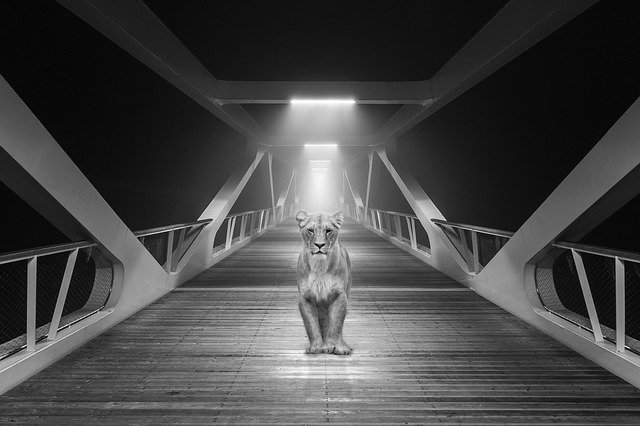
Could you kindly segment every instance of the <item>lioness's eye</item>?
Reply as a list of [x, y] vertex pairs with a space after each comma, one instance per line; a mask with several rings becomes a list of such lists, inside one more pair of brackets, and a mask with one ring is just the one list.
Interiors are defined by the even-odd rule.
[[309, 234], [313, 234], [314, 232], [314, 230], [310, 229], [308, 231]]

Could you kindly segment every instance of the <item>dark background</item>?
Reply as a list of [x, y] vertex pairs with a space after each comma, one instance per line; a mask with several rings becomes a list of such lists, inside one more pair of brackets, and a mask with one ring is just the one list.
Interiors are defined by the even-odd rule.
[[[607, 1], [597, 4], [397, 139], [397, 164], [414, 175], [448, 220], [516, 231], [640, 94], [640, 28], [640, 1]], [[54, 1], [0, 1], [0, 72], [127, 225], [133, 230], [195, 220], [246, 153], [244, 138]], [[348, 80], [408, 80], [430, 78], [505, 2], [320, 2], [278, 4], [271, 2], [175, 2], [148, 0], [149, 6], [217, 78], [237, 79]], [[67, 239], [4, 185], [0, 185], [5, 233], [0, 242], [0, 252], [61, 242]], [[584, 242], [640, 251], [640, 201], [637, 197], [584, 238]], [[254, 210], [270, 206], [265, 159], [232, 210]], [[371, 196], [371, 207], [408, 212], [409, 207], [383, 166]], [[354, 183], [365, 197], [362, 168], [366, 160], [353, 167]], [[276, 194], [289, 177], [287, 165], [277, 166]], [[265, 121], [278, 111], [257, 105], [252, 112]], [[380, 126], [388, 114], [379, 109], [375, 113]]]

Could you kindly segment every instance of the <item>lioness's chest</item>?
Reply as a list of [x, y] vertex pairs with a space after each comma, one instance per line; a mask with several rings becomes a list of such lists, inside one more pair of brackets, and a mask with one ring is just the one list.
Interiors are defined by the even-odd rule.
[[320, 301], [327, 301], [334, 298], [338, 294], [344, 290], [344, 283], [341, 277], [336, 276], [324, 273], [319, 274], [315, 273], [311, 273], [305, 278], [299, 281], [300, 293], [307, 298], [311, 298]]

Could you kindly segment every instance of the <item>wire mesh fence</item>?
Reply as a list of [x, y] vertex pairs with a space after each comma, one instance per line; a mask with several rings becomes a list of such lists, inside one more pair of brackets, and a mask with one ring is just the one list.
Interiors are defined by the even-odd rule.
[[[572, 251], [568, 249], [555, 247], [536, 266], [535, 278], [538, 295], [543, 306], [549, 311], [593, 333], [593, 329], [579, 275]], [[603, 337], [612, 342], [616, 343], [616, 277], [615, 258], [591, 253], [581, 253], [586, 279]], [[625, 273], [624, 277], [625, 289], [625, 344], [628, 349], [640, 354], [640, 285], [640, 264], [632, 262], [625, 262]]]
[[437, 219], [432, 219], [432, 222], [440, 228], [445, 238], [445, 242], [451, 251], [456, 253], [461, 267], [471, 274], [477, 274], [490, 262], [507, 243], [513, 234], [507, 231], [455, 223]]
[[[113, 270], [111, 262], [98, 250], [92, 247], [79, 248], [71, 277], [58, 329], [61, 329], [103, 308], [108, 299], [113, 284]], [[0, 284], [3, 289], [3, 295], [0, 299], [0, 359], [8, 356], [24, 348], [27, 343], [27, 266], [29, 259], [0, 264]], [[36, 341], [47, 337], [58, 299], [70, 251], [50, 254], [43, 253], [37, 256], [35, 306], [35, 337]]]
[[[368, 222], [374, 229], [410, 246], [419, 251], [426, 253], [430, 253], [430, 243], [428, 235], [417, 216], [402, 213], [373, 209], [369, 209], [368, 214]], [[365, 217], [364, 212], [362, 217]]]

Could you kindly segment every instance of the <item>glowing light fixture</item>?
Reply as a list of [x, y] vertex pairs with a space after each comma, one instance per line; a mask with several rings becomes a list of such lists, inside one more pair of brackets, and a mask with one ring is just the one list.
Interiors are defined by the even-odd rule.
[[290, 102], [293, 105], [309, 104], [309, 105], [313, 104], [322, 105], [351, 105], [357, 102], [353, 99], [291, 99]]
[[308, 147], [336, 147], [339, 146], [335, 143], [316, 144], [314, 143], [308, 143], [303, 146]]
[[331, 160], [309, 160], [309, 163], [320, 164], [332, 163], [331, 162]]

